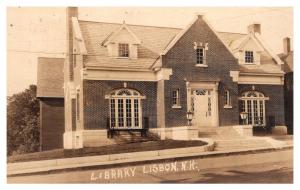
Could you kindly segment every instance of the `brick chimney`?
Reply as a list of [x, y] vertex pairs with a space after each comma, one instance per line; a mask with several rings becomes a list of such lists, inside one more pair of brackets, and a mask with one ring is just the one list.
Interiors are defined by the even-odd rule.
[[249, 25], [248, 28], [248, 33], [257, 33], [261, 34], [261, 25], [256, 23]]
[[287, 37], [283, 39], [283, 44], [284, 54], [288, 54], [291, 50], [290, 43], [290, 39], [291, 38]]

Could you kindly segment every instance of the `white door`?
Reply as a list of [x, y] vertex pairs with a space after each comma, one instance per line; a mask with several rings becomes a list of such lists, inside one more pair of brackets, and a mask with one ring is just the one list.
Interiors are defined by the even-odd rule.
[[213, 116], [214, 111], [212, 110], [214, 106], [213, 105], [212, 106], [213, 102], [212, 90], [204, 89], [196, 89], [194, 90], [193, 91], [193, 97], [194, 115], [193, 124], [197, 126], [212, 126], [213, 122], [212, 121], [214, 117]]

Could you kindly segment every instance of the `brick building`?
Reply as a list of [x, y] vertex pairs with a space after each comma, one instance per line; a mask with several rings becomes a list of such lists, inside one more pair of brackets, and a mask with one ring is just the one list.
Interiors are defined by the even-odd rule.
[[[64, 107], [64, 114], [53, 114], [53, 117], [64, 116], [58, 120], [56, 126], [64, 126], [63, 140], [64, 148], [77, 148], [107, 144], [111, 143], [107, 136], [107, 127], [130, 129], [144, 128], [146, 119], [150, 132], [155, 133], [162, 138], [168, 138], [168, 131], [175, 131], [181, 127], [188, 125], [187, 112], [193, 113], [191, 122], [194, 127], [212, 127], [235, 126], [240, 125], [244, 122], [249, 125], [257, 127], [264, 127], [268, 125], [281, 126], [285, 126], [283, 89], [284, 73], [280, 68], [283, 63], [279, 57], [270, 50], [260, 37], [260, 24], [249, 25], [247, 34], [216, 32], [209, 24], [202, 15], [198, 15], [186, 29], [137, 25], [97, 22], [78, 20], [76, 8], [67, 8], [67, 56], [63, 65], [61, 62], [60, 78], [63, 78], [63, 93], [54, 99], [47, 100], [54, 102], [59, 101], [59, 105]], [[42, 117], [47, 115], [47, 111], [46, 100], [42, 98]], [[247, 112], [247, 119], [242, 121], [240, 117], [240, 112]], [[42, 124], [49, 122], [50, 118]]]

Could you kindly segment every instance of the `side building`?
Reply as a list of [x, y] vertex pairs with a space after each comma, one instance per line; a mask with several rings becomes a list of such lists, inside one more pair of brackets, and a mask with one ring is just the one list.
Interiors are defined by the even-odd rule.
[[64, 58], [51, 58], [39, 57], [38, 60], [37, 88], [37, 96], [40, 101], [40, 138], [41, 146], [40, 148], [42, 151], [54, 149], [63, 148], [64, 119], [64, 109], [63, 74]]

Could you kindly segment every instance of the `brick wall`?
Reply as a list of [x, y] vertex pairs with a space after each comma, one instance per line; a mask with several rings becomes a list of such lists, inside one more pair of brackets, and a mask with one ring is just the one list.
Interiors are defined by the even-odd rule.
[[239, 85], [239, 94], [241, 95], [243, 92], [252, 90], [252, 86], [254, 86], [256, 92], [257, 91], [262, 93], [267, 97], [270, 99], [265, 101], [266, 116], [266, 120], [267, 120], [269, 116], [275, 116], [275, 119], [276, 125], [285, 125], [284, 108], [284, 91], [283, 86], [279, 85]]
[[[219, 86], [219, 122], [220, 126], [229, 125], [234, 125], [238, 124], [239, 115], [238, 110], [238, 88], [237, 84], [232, 82], [232, 78], [230, 76], [230, 71], [238, 71], [238, 65], [237, 61], [230, 52], [209, 27], [200, 17], [181, 38], [175, 45], [163, 58], [163, 67], [173, 69], [173, 74], [170, 78], [170, 80], [165, 82], [165, 96], [166, 126], [178, 126], [187, 124], [186, 116], [187, 108], [186, 85], [186, 80], [191, 82], [208, 81], [220, 81]], [[196, 67], [196, 55], [194, 47], [194, 42], [208, 43], [208, 49], [206, 52], [207, 63], [208, 67]], [[179, 88], [181, 92], [181, 109], [172, 109], [171, 94], [172, 88]], [[224, 109], [224, 89], [226, 88], [231, 92], [233, 109]]]
[[[84, 129], [106, 129], [106, 120], [109, 116], [109, 100], [105, 99], [105, 95], [109, 94], [112, 90], [117, 89], [123, 88], [123, 83], [125, 82], [119, 81], [96, 81], [84, 80], [83, 85], [83, 101], [84, 107], [83, 105], [84, 113]], [[157, 117], [156, 119], [157, 108], [156, 104], [157, 100], [157, 86], [156, 82], [127, 82], [127, 88], [131, 88], [137, 90], [143, 95], [147, 98], [142, 100], [142, 111], [143, 117], [149, 117], [149, 127], [152, 128], [157, 126]]]
[[40, 110], [41, 116], [40, 114], [41, 124], [40, 122], [41, 128], [41, 148], [44, 152], [44, 150], [49, 150], [54, 149], [63, 148], [63, 144], [64, 122], [64, 99], [62, 98], [42, 98], [40, 101]]

